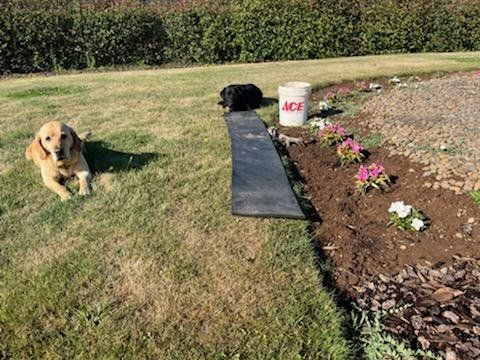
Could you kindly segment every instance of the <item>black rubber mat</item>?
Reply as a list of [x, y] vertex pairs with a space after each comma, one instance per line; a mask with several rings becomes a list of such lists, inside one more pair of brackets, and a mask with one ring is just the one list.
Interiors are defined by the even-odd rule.
[[236, 215], [262, 217], [275, 217], [299, 219], [306, 219], [290, 186], [286, 173], [279, 156], [264, 124], [254, 111], [246, 111], [244, 112], [233, 112], [225, 114], [225, 118], [231, 140], [232, 164], [232, 213]]

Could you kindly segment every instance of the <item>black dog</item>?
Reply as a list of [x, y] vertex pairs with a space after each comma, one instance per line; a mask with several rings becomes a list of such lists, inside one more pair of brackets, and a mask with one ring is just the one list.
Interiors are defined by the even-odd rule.
[[225, 108], [227, 108], [231, 111], [244, 111], [259, 108], [262, 102], [263, 96], [262, 91], [256, 86], [252, 84], [233, 84], [224, 88], [220, 93], [222, 100], [218, 104]]

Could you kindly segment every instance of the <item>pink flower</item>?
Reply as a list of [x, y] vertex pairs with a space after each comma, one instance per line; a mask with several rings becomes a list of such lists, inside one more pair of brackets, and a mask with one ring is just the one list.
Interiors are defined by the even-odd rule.
[[367, 181], [369, 177], [369, 173], [368, 168], [362, 165], [363, 166], [360, 166], [357, 176], [357, 179], [362, 182], [366, 182]]
[[373, 164], [369, 166], [370, 176], [372, 176], [374, 178], [379, 178], [377, 177], [384, 173], [385, 168], [381, 165], [373, 163]]
[[369, 84], [365, 81], [355, 82], [355, 88], [359, 91], [368, 91], [369, 89]]
[[361, 152], [362, 150], [362, 148], [359, 143], [355, 142], [353, 142], [351, 146], [353, 152], [357, 154]]
[[354, 140], [350, 138], [348, 138], [342, 143], [342, 147], [346, 147], [350, 149], [353, 153], [358, 154], [363, 150], [360, 144]]
[[329, 124], [326, 126], [318, 132], [318, 136], [323, 145], [332, 145], [339, 142], [343, 141], [344, 137], [345, 137], [346, 133], [345, 129], [339, 125], [335, 124]]
[[338, 134], [342, 136], [345, 136], [346, 132], [344, 128], [337, 124], [329, 124], [325, 129], [329, 132]]
[[480, 77], [480, 69], [474, 72], [474, 73], [476, 76]]
[[355, 162], [355, 161], [359, 162], [363, 162], [364, 155], [362, 152], [362, 148], [360, 144], [351, 138], [348, 138], [341, 143], [341, 144], [337, 146], [337, 154], [341, 161], [342, 165], [349, 163]]
[[390, 184], [390, 180], [389, 176], [385, 172], [385, 168], [379, 164], [373, 163], [367, 167], [365, 166], [360, 166], [356, 178], [356, 187], [360, 190], [362, 194], [365, 194], [370, 188], [381, 189], [388, 187]]
[[348, 85], [344, 85], [342, 86], [337, 90], [337, 94], [342, 95], [348, 95], [351, 91], [350, 87]]

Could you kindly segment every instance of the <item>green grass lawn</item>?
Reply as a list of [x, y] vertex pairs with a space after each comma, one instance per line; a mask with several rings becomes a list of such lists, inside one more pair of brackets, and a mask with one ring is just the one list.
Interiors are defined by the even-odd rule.
[[[233, 82], [253, 82], [259, 85], [268, 97], [276, 97], [276, 87], [286, 80], [307, 80], [318, 86], [348, 79], [480, 68], [480, 53], [464, 54], [428, 54], [348, 58], [311, 61], [200, 67], [195, 68], [27, 77], [0, 81], [0, 358], [187, 358], [287, 358], [343, 359], [352, 356], [342, 325], [343, 317], [330, 294], [322, 288], [305, 222], [241, 218], [230, 216], [230, 162], [229, 141], [221, 110], [216, 104], [221, 87]], [[49, 120], [62, 120], [82, 132], [90, 129], [95, 133], [88, 146], [88, 159], [95, 171], [93, 195], [64, 203], [42, 184], [38, 169], [24, 159], [24, 150], [38, 128]], [[259, 112], [268, 121], [275, 112], [274, 105]]]

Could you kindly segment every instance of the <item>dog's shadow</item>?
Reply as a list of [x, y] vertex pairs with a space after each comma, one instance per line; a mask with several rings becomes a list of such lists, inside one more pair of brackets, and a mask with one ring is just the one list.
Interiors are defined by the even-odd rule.
[[263, 96], [262, 101], [259, 107], [260, 108], [271, 106], [277, 104], [278, 104], [278, 99], [269, 97], [264, 97]]
[[308, 115], [308, 119], [317, 118], [326, 118], [339, 114], [343, 113], [343, 110], [335, 108], [331, 108], [331, 109], [324, 111], [318, 111], [314, 113], [312, 113]]
[[108, 148], [106, 144], [102, 141], [89, 141], [85, 143], [85, 157], [92, 173], [94, 174], [108, 172], [123, 172], [142, 168], [152, 161], [159, 157], [157, 153], [130, 153], [113, 150]]

